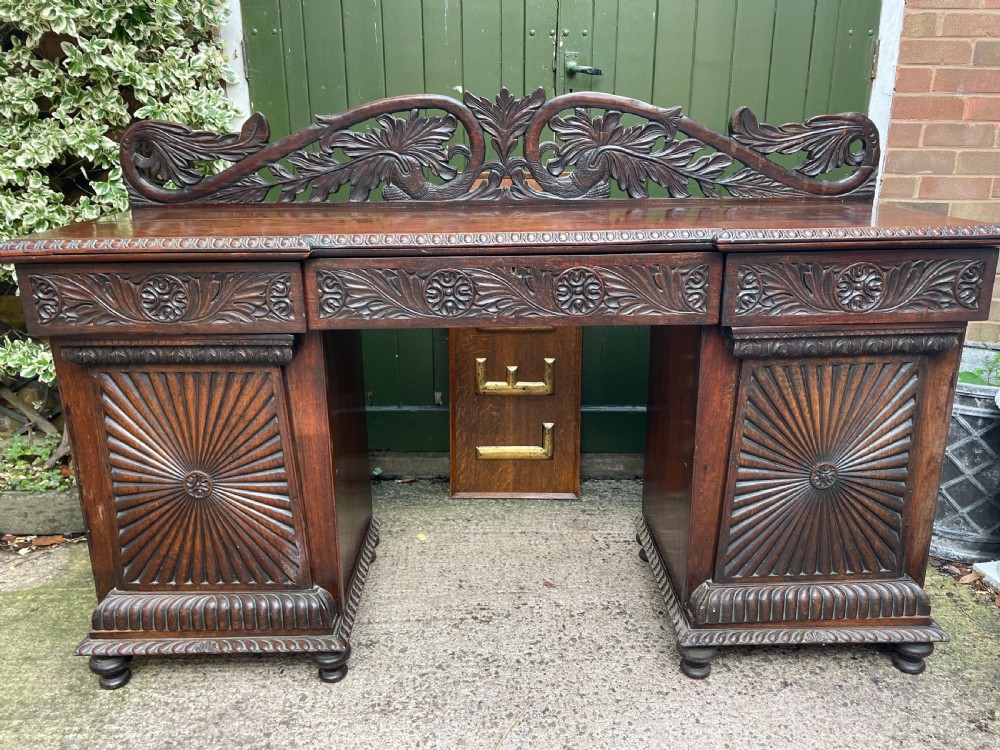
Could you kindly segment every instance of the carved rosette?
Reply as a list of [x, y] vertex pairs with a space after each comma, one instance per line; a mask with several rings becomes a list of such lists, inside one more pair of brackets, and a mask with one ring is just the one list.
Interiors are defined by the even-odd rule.
[[598, 308], [605, 296], [604, 284], [596, 273], [587, 268], [581, 267], [575, 267], [562, 272], [555, 278], [554, 287], [554, 297], [559, 309], [569, 315], [586, 315]]
[[558, 270], [527, 265], [513, 268], [450, 268], [419, 270], [399, 267], [323, 268], [316, 271], [315, 284], [318, 317], [322, 320], [340, 321], [496, 319], [505, 317], [570, 319], [606, 315], [621, 315], [650, 320], [661, 317], [708, 316], [712, 274], [708, 264], [673, 266], [663, 263], [634, 263], [611, 266], [596, 265]]
[[444, 317], [453, 317], [462, 315], [471, 308], [475, 292], [473, 283], [466, 273], [456, 270], [440, 270], [432, 273], [427, 279], [424, 285], [424, 300], [427, 306], [434, 314]]
[[303, 582], [302, 557], [296, 538], [294, 513], [271, 372], [256, 370], [232, 371], [104, 372], [99, 377], [123, 580], [129, 587], [155, 585], [181, 588], [226, 585], [253, 585], [257, 587], [293, 587]]
[[919, 367], [915, 362], [877, 361], [811, 364], [758, 364], [747, 371], [737, 442], [737, 455], [723, 535], [720, 569], [723, 580], [748, 580], [842, 576], [890, 576], [900, 574], [901, 536], [917, 396]]
[[876, 306], [880, 301], [885, 291], [886, 281], [884, 272], [877, 266], [867, 263], [855, 263], [846, 268], [838, 274], [835, 283], [836, 300], [843, 310], [854, 312], [864, 312]]
[[31, 305], [35, 312], [39, 333], [85, 327], [126, 327], [137, 324], [201, 326], [206, 327], [291, 323], [298, 318], [292, 296], [293, 285], [291, 272], [281, 271], [188, 271], [172, 273], [152, 272], [97, 272], [40, 270], [30, 272]]
[[184, 317], [188, 310], [190, 302], [185, 284], [175, 276], [163, 274], [156, 274], [143, 281], [139, 287], [139, 299], [141, 311], [151, 320], [158, 322], [172, 323], [180, 320]]
[[811, 260], [807, 256], [801, 260], [784, 257], [779, 260], [750, 260], [740, 263], [735, 274], [735, 288], [729, 314], [733, 322], [748, 325], [752, 322], [847, 313], [858, 315], [916, 313], [947, 315], [954, 319], [965, 319], [969, 311], [979, 311], [986, 261], [967, 258], [931, 259], [848, 263]]

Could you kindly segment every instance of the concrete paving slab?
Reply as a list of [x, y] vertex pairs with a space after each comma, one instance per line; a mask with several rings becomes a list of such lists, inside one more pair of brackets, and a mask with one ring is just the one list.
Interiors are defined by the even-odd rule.
[[83, 660], [70, 654], [84, 633], [94, 599], [85, 547], [78, 545], [33, 554], [31, 564], [0, 565], [0, 662], [5, 666], [0, 696], [0, 726], [10, 747], [86, 750], [425, 748], [582, 748], [905, 750], [915, 749], [992, 750], [1000, 747], [1000, 616], [991, 599], [930, 570], [928, 587], [938, 619], [954, 640], [938, 648], [923, 675], [912, 678], [893, 669], [885, 652], [871, 647], [792, 647], [723, 650], [708, 681], [694, 682], [680, 675], [672, 631], [648, 566], [638, 560], [632, 521], [639, 508], [640, 484], [628, 481], [585, 482], [582, 501], [452, 501], [443, 483], [377, 484], [374, 489], [383, 538], [355, 626], [350, 674], [342, 684], [321, 684], [308, 657], [262, 656], [137, 660], [131, 685], [120, 691], [99, 691]]

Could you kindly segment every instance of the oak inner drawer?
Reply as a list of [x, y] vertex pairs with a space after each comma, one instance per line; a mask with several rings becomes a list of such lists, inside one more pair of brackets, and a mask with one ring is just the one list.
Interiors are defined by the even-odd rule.
[[107, 335], [110, 329], [117, 333], [131, 332], [149, 334], [206, 333], [289, 333], [305, 331], [304, 297], [299, 267], [296, 263], [240, 264], [122, 264], [109, 271], [108, 266], [58, 265], [20, 267], [19, 274], [28, 332], [39, 336], [76, 334]]

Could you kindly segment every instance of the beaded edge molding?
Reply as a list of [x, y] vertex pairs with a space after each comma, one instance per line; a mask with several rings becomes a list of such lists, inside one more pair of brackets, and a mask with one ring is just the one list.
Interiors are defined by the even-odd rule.
[[725, 248], [775, 244], [868, 241], [899, 243], [933, 239], [939, 241], [1000, 241], [1000, 225], [956, 225], [940, 227], [805, 228], [778, 230], [726, 230], [719, 228], [689, 229], [595, 230], [585, 231], [444, 233], [350, 233], [271, 237], [112, 238], [97, 240], [21, 239], [0, 243], [0, 253], [26, 255], [45, 253], [76, 253], [116, 251], [194, 251], [203, 252], [243, 250], [260, 251], [284, 251], [303, 255], [318, 250], [335, 250], [432, 247], [463, 248], [601, 245], [638, 245], [662, 242], [693, 242]]
[[366, 581], [374, 558], [379, 536], [380, 519], [373, 516], [347, 592], [344, 610], [337, 618], [331, 635], [274, 636], [248, 636], [234, 633], [233, 637], [139, 638], [132, 640], [87, 638], [76, 649], [75, 654], [81, 656], [102, 656], [193, 655], [249, 653], [311, 653], [344, 652], [349, 648], [349, 641]]
[[894, 626], [874, 627], [744, 627], [728, 629], [704, 628], [692, 628], [675, 595], [667, 575], [665, 566], [653, 541], [644, 518], [641, 514], [635, 518], [635, 527], [641, 544], [647, 555], [652, 573], [663, 598], [668, 616], [674, 627], [679, 648], [758, 645], [838, 644], [944, 642], [949, 640], [947, 634], [935, 623], [925, 626], [903, 627]]

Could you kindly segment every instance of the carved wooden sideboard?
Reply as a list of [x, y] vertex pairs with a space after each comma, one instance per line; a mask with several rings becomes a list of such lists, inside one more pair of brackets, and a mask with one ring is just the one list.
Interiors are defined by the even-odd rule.
[[[134, 655], [269, 652], [311, 652], [325, 681], [345, 676], [352, 623], [379, 536], [370, 501], [359, 331], [368, 328], [614, 324], [652, 326], [645, 486], [637, 533], [676, 628], [685, 674], [704, 678], [718, 646], [787, 643], [893, 643], [896, 667], [916, 674], [943, 633], [933, 622], [923, 580], [947, 424], [965, 324], [988, 316], [1000, 226], [962, 225], [942, 217], [870, 206], [879, 155], [877, 130], [861, 115], [830, 115], [773, 128], [740, 109], [723, 136], [673, 110], [602, 94], [514, 97], [504, 90], [495, 100], [420, 95], [387, 99], [328, 117], [272, 145], [260, 115], [233, 136], [199, 133], [171, 123], [137, 122], [124, 136], [121, 159], [134, 210], [4, 244], [1, 258], [16, 263], [30, 333], [52, 340], [74, 450], [99, 602], [89, 636], [79, 647], [107, 689], [126, 684]], [[229, 162], [224, 170], [200, 171], [212, 161]], [[353, 202], [327, 202], [340, 191]]]

